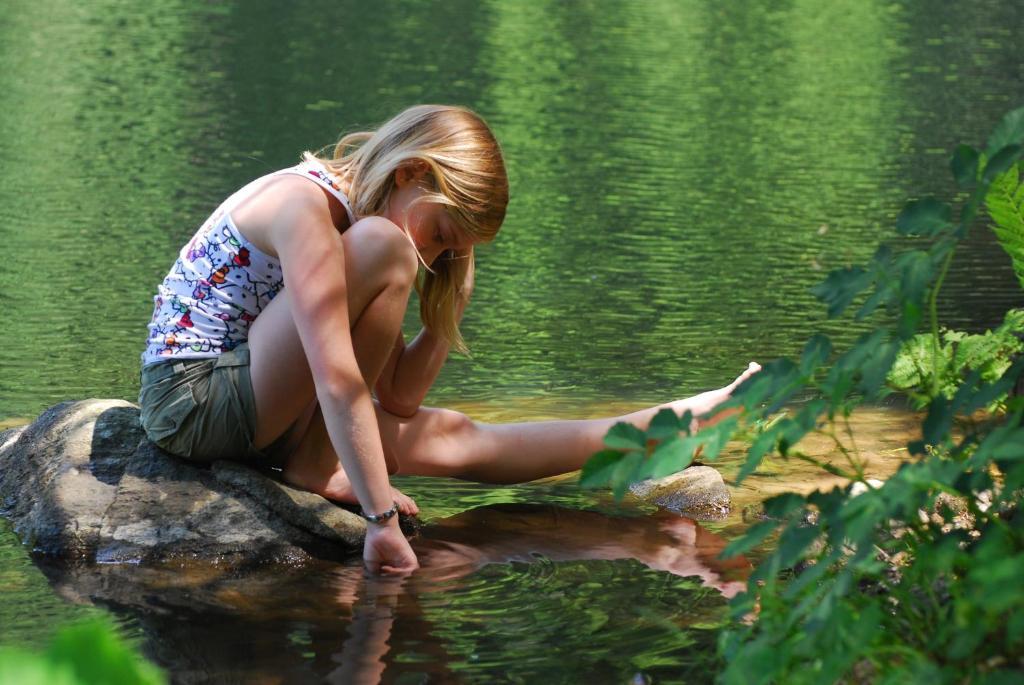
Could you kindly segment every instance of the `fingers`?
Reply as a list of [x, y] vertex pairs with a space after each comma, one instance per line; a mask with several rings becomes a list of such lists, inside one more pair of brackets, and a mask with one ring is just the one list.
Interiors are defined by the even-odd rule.
[[419, 566], [417, 558], [410, 546], [408, 541], [398, 527], [397, 522], [393, 520], [382, 526], [372, 526], [368, 527], [364, 548], [363, 558], [365, 570], [372, 575], [406, 575], [416, 570]]

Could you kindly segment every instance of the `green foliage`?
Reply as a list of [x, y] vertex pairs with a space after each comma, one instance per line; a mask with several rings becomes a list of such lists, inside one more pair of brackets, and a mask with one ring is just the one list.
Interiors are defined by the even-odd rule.
[[[957, 246], [967, 237], [982, 203], [987, 201], [1002, 242], [1024, 253], [1018, 162], [1024, 140], [1024, 107], [1003, 117], [982, 151], [960, 145], [949, 162], [956, 183], [969, 192], [957, 213], [952, 204], [929, 197], [909, 202], [896, 220], [897, 236], [917, 236], [916, 244], [898, 251], [882, 245], [869, 263], [833, 271], [814, 291], [834, 318], [860, 302], [853, 316], [860, 321], [884, 311], [882, 322], [838, 355], [824, 335], [809, 340], [798, 363], [784, 358], [768, 363], [721, 407], [731, 418], [695, 435], [672, 433], [672, 417], [659, 415], [659, 430], [612, 429], [606, 449], [584, 468], [584, 483], [611, 486], [620, 497], [631, 480], [687, 465], [697, 444], [722, 445], [739, 429], [758, 425], [736, 481], [752, 474], [769, 454], [804, 460], [849, 480], [848, 486], [805, 496], [785, 493], [764, 503], [769, 518], [729, 545], [729, 554], [743, 553], [777, 534], [777, 543], [752, 573], [746, 592], [732, 600], [734, 626], [721, 635], [720, 648], [727, 665], [720, 678], [725, 683], [938, 682], [1011, 682], [1024, 668], [1024, 521], [1024, 398], [1006, 398], [1024, 371], [1020, 339], [1024, 314], [1011, 310], [1000, 328], [977, 336], [939, 330], [937, 300]], [[886, 483], [872, 487], [846, 420], [857, 406], [882, 399], [895, 390], [908, 394], [925, 413], [920, 439], [908, 445], [907, 459]], [[827, 461], [799, 451], [800, 440], [812, 431], [829, 437], [836, 450]], [[765, 419], [808, 393], [812, 398], [771, 423]], [[978, 409], [995, 410], [978, 419]]]
[[1001, 245], [1011, 258], [1016, 275], [1024, 288], [1024, 185], [1020, 181], [1020, 165], [1018, 163], [994, 179], [986, 196], [986, 206], [994, 223], [993, 229]]
[[157, 685], [166, 682], [159, 670], [134, 653], [130, 647], [119, 637], [115, 626], [107, 620], [94, 619], [69, 626], [59, 631], [46, 651], [40, 654], [11, 648], [0, 649], [0, 685]]
[[627, 423], [616, 424], [605, 437], [606, 449], [594, 455], [583, 467], [579, 483], [585, 487], [611, 487], [617, 499], [623, 497], [630, 484], [649, 478], [659, 478], [681, 470], [690, 465], [698, 451], [707, 459], [714, 459], [737, 427], [736, 419], [726, 419], [694, 436], [689, 433], [693, 417], [687, 412], [681, 417], [668, 409], [662, 409], [654, 418], [645, 432]]
[[[1002, 376], [1010, 366], [1014, 357], [1024, 350], [1024, 310], [1010, 310], [1006, 314], [1003, 324], [994, 330], [978, 335], [949, 330], [942, 330], [938, 350], [938, 385], [940, 393], [951, 400], [964, 382], [975, 373], [986, 383], [992, 383]], [[889, 387], [910, 397], [916, 408], [923, 409], [931, 402], [932, 396], [927, 390], [935, 386], [934, 347], [931, 334], [919, 334], [904, 343], [887, 378]], [[985, 406], [988, 411], [995, 412], [1003, 408], [1004, 392]]]

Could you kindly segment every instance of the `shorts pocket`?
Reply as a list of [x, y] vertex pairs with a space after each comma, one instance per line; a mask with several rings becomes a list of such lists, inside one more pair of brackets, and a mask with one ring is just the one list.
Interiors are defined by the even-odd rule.
[[181, 383], [152, 405], [143, 402], [143, 411], [140, 417], [140, 421], [149, 438], [162, 447], [175, 453], [180, 453], [180, 448], [175, 449], [172, 438], [177, 435], [179, 431], [198, 406], [190, 383]]

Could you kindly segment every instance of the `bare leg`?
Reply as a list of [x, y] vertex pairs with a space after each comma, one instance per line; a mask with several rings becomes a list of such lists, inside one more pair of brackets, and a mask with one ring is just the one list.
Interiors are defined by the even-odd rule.
[[476, 423], [461, 413], [440, 409], [422, 409], [410, 418], [396, 417], [378, 408], [378, 417], [386, 450], [394, 455], [400, 474], [454, 477], [488, 483], [511, 483], [524, 482], [578, 470], [593, 453], [602, 449], [604, 436], [609, 428], [617, 422], [630, 422], [643, 430], [658, 411], [668, 407], [680, 415], [688, 410], [697, 415], [705, 414], [727, 399], [736, 386], [761, 368], [753, 363], [736, 380], [723, 388], [617, 417], [585, 420], [570, 420], [501, 424]]
[[[377, 406], [377, 417], [389, 470], [402, 475], [443, 476], [490, 483], [520, 483], [578, 470], [591, 455], [602, 448], [605, 432], [616, 423], [624, 420], [644, 429], [658, 411], [668, 407], [680, 415], [688, 410], [697, 415], [706, 413], [727, 399], [736, 386], [760, 367], [752, 363], [746, 371], [728, 386], [684, 399], [612, 418], [496, 424], [478, 423], [457, 411], [423, 407], [410, 417], [398, 417]], [[333, 451], [319, 407], [293, 459], [308, 462], [322, 461], [330, 469], [331, 499], [355, 503], [355, 497]], [[412, 501], [395, 490], [400, 509], [413, 513], [419, 510]]]

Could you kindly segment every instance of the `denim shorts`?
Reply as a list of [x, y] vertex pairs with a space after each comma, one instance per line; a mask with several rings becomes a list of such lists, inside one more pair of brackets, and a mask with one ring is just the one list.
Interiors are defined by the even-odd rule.
[[158, 362], [142, 367], [140, 374], [140, 423], [149, 438], [165, 451], [189, 460], [203, 462], [225, 459], [247, 462], [264, 466], [280, 466], [285, 456], [282, 452], [290, 437], [290, 431], [259, 451], [252, 444], [256, 426], [256, 408], [250, 373], [248, 344], [243, 342], [231, 350], [209, 358], [188, 358]]

